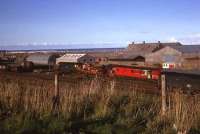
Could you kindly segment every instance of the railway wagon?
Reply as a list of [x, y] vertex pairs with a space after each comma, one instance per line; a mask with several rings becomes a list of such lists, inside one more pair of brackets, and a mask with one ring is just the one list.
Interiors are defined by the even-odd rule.
[[151, 68], [137, 67], [121, 66], [112, 66], [111, 69], [110, 74], [111, 72], [111, 76], [129, 77], [131, 77], [141, 79], [147, 79], [158, 80], [160, 78], [161, 70], [162, 69], [156, 68]]

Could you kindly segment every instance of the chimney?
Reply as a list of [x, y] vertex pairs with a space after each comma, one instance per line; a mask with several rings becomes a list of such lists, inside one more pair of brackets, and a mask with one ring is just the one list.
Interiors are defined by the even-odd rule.
[[145, 41], [143, 41], [143, 44], [145, 44]]
[[161, 42], [159, 40], [158, 42], [158, 48], [161, 48], [162, 46]]

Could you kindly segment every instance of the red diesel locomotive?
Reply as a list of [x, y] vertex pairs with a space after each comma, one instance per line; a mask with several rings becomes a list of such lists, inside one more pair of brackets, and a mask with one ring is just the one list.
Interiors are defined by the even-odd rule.
[[161, 70], [162, 69], [156, 68], [152, 68], [142, 67], [138, 67], [122, 66], [113, 66], [111, 67], [110, 68], [110, 76], [114, 76], [127, 77], [131, 77], [141, 79], [147, 79], [158, 80], [160, 78]]
[[106, 75], [112, 77], [130, 77], [140, 79], [146, 79], [159, 80], [161, 73], [161, 68], [157, 68], [143, 67], [135, 67], [119, 65], [104, 65], [100, 67], [86, 66], [86, 65], [80, 69], [79, 70], [85, 73], [90, 74], [101, 74]]

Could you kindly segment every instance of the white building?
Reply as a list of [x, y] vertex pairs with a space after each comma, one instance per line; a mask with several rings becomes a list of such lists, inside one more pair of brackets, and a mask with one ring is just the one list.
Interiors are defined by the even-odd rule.
[[56, 64], [65, 63], [83, 63], [94, 64], [96, 62], [96, 58], [90, 55], [81, 53], [76, 53], [70, 54], [72, 53], [68, 53], [64, 55], [59, 58], [56, 59]]

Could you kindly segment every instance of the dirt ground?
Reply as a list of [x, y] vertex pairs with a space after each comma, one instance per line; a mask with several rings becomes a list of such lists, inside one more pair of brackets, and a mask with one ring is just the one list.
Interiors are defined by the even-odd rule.
[[181, 89], [187, 92], [196, 92], [200, 93], [200, 75], [190, 75], [182, 74], [174, 73], [170, 73], [166, 75], [166, 77], [168, 88], [169, 90], [176, 89]]
[[[89, 84], [91, 80], [97, 78], [102, 81], [106, 83], [115, 81], [114, 82], [115, 84], [115, 89], [116, 87], [119, 89], [123, 90], [130, 89], [134, 89], [142, 91], [150, 92], [154, 92], [158, 93], [159, 91], [158, 85], [157, 81], [147, 80], [149, 81], [143, 80], [139, 80], [131, 78], [112, 78], [99, 76], [89, 75], [81, 73], [68, 73], [70, 74], [60, 75], [59, 76], [59, 82], [61, 87], [67, 84], [73, 86], [75, 86], [81, 82], [86, 82], [84, 83]], [[7, 79], [11, 80], [14, 79], [18, 79], [22, 81], [28, 80], [30, 82], [31, 80], [34, 85], [34, 81], [47, 81], [51, 84], [53, 85], [54, 83], [54, 73], [23, 73], [5, 72], [0, 72], [0, 80], [5, 79], [3, 80]]]

